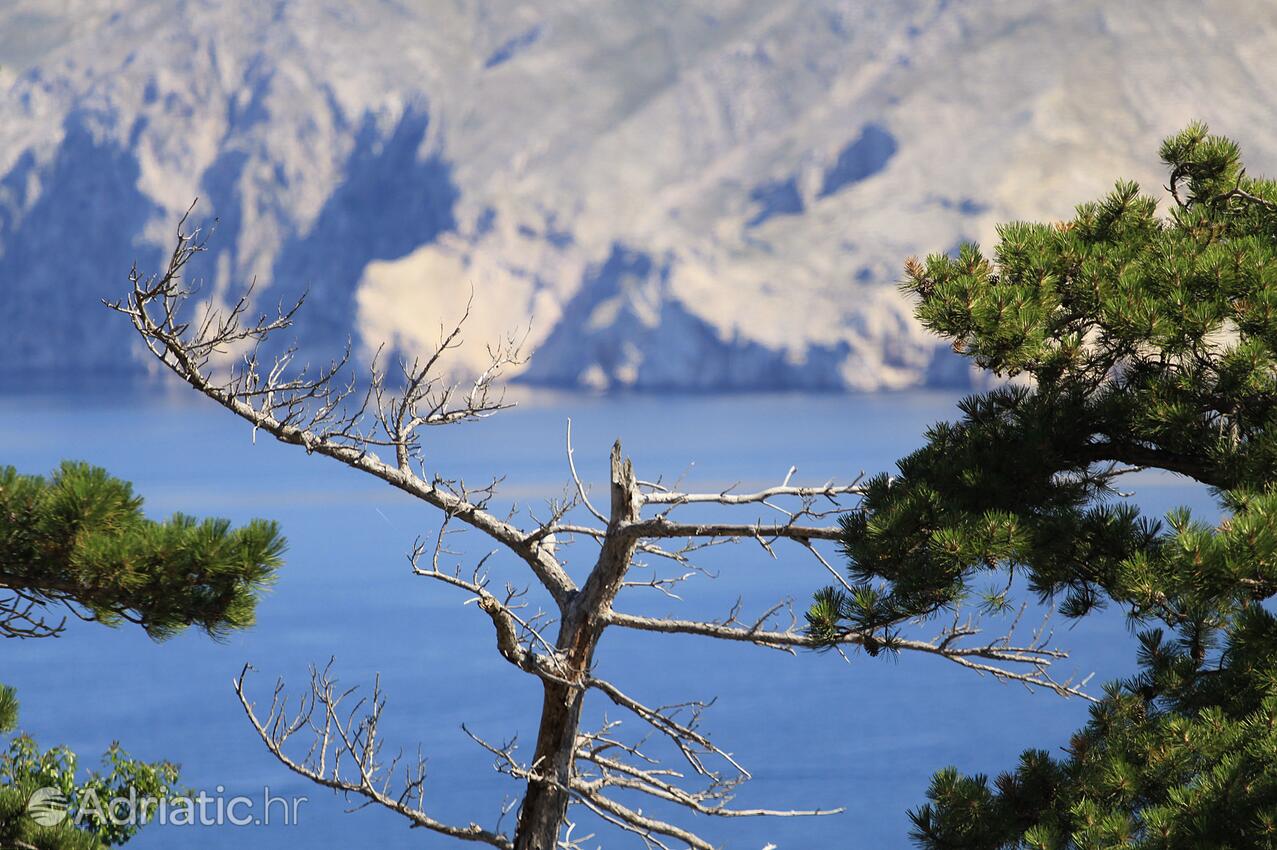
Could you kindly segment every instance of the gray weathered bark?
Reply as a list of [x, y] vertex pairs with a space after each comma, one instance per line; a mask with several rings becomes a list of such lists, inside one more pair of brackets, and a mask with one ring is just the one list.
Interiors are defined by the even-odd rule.
[[584, 587], [570, 599], [555, 648], [564, 660], [564, 683], [543, 680], [544, 698], [533, 767], [537, 776], [529, 779], [518, 823], [515, 842], [516, 850], [554, 850], [567, 813], [586, 684], [598, 641], [607, 624], [606, 616], [620, 588], [636, 551], [637, 539], [623, 533], [626, 526], [639, 520], [642, 499], [630, 460], [623, 458], [619, 440], [611, 451], [611, 507], [606, 536], [595, 565]]

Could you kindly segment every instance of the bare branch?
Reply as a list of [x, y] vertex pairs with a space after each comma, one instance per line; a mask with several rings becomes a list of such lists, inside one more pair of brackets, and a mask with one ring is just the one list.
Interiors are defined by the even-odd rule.
[[861, 494], [865, 490], [858, 485], [864, 474], [859, 475], [849, 484], [837, 485], [831, 481], [816, 487], [802, 487], [790, 486], [789, 482], [798, 469], [791, 466], [781, 485], [746, 494], [733, 494], [726, 490], [716, 493], [686, 493], [661, 490], [645, 495], [644, 501], [648, 504], [680, 505], [698, 503], [713, 503], [723, 505], [737, 505], [764, 502], [771, 498], [780, 496], [835, 499], [840, 496]]
[[998, 678], [1052, 691], [1062, 696], [1075, 696], [1090, 701], [1097, 701], [1082, 690], [1091, 677], [1074, 684], [1072, 680], [1055, 681], [1048, 673], [1053, 662], [1067, 657], [1067, 653], [1039, 644], [1036, 634], [1034, 641], [1022, 646], [1011, 645], [1009, 635], [992, 642], [975, 646], [961, 646], [954, 642], [959, 638], [978, 634], [974, 628], [947, 630], [931, 642], [896, 637], [880, 638], [849, 630], [831, 642], [817, 639], [806, 633], [795, 630], [779, 631], [763, 629], [759, 623], [750, 628], [735, 624], [647, 617], [613, 611], [607, 615], [609, 623], [626, 628], [670, 634], [686, 634], [748, 643], [771, 648], [800, 648], [823, 649], [841, 645], [872, 646], [899, 651], [913, 651], [940, 656], [959, 665]]
[[[708, 707], [707, 703], [697, 702], [651, 708], [624, 694], [619, 688], [607, 681], [591, 677], [586, 684], [604, 693], [613, 703], [630, 711], [674, 743], [697, 773], [707, 776], [712, 774], [705, 766], [701, 756], [708, 754], [717, 756], [729, 764], [744, 778], [749, 778], [749, 773], [728, 753], [720, 749], [695, 729], [702, 711]], [[690, 712], [691, 720], [687, 723], [680, 722], [677, 715], [684, 711]]]
[[44, 619], [45, 601], [30, 596], [18, 589], [6, 588], [10, 595], [6, 598], [0, 598], [0, 638], [16, 638], [21, 639], [57, 637], [65, 630], [67, 618], [64, 616], [53, 622]]
[[[415, 474], [408, 463], [420, 450], [417, 428], [485, 417], [507, 406], [491, 389], [504, 366], [520, 362], [519, 342], [512, 338], [489, 350], [492, 361], [458, 402], [456, 387], [443, 384], [432, 373], [444, 353], [460, 344], [459, 332], [469, 310], [427, 359], [400, 365], [406, 385], [400, 396], [388, 396], [384, 374], [373, 363], [369, 385], [360, 403], [352, 408], [346, 402], [357, 397], [354, 380], [340, 381], [349, 353], [312, 377], [305, 369], [289, 378], [293, 352], [290, 348], [266, 370], [257, 360], [261, 344], [274, 333], [289, 328], [302, 302], [246, 325], [249, 291], [225, 314], [209, 309], [195, 330], [180, 315], [194, 291], [183, 283], [183, 271], [191, 259], [206, 250], [207, 237], [197, 229], [186, 231], [184, 215], [166, 271], [145, 278], [134, 268], [130, 276], [132, 290], [126, 299], [106, 305], [128, 317], [152, 354], [168, 369], [203, 394], [279, 440], [334, 459], [380, 479], [448, 513], [484, 533], [522, 558], [558, 603], [563, 603], [576, 587], [556, 560], [528, 541], [524, 533], [483, 509], [492, 491], [477, 502], [469, 500], [463, 483]], [[211, 363], [213, 356], [229, 351], [246, 341], [253, 347], [227, 379], [216, 379]], [[393, 446], [396, 456], [393, 464], [380, 460], [375, 449]]]
[[722, 538], [758, 538], [769, 539], [786, 538], [801, 542], [813, 540], [839, 540], [842, 535], [841, 529], [835, 526], [817, 527], [788, 524], [686, 523], [675, 523], [661, 516], [653, 519], [637, 521], [629, 524], [623, 529], [624, 533], [636, 537], [659, 538], [701, 537]]
[[571, 419], [568, 417], [566, 428], [566, 454], [569, 470], [581, 502], [593, 516], [601, 522], [606, 523], [608, 519], [590, 503], [586, 490], [576, 470], [573, 456], [574, 452], [572, 442]]
[[577, 792], [582, 803], [597, 815], [617, 827], [637, 835], [644, 840], [646, 846], [660, 850], [670, 850], [669, 846], [659, 840], [656, 836], [667, 836], [683, 842], [696, 850], [716, 850], [713, 845], [696, 834], [629, 808], [591, 789], [583, 783], [574, 783], [573, 790]]
[[[330, 674], [331, 664], [320, 672], [312, 668], [310, 690], [302, 696], [291, 715], [287, 710], [282, 681], [277, 683], [267, 715], [260, 718], [244, 690], [245, 678], [252, 668], [246, 664], [233, 685], [250, 722], [269, 751], [288, 769], [312, 781], [351, 797], [363, 798], [365, 805], [376, 804], [406, 817], [413, 825], [449, 836], [509, 850], [515, 846], [509, 837], [483, 828], [473, 822], [465, 826], [450, 825], [434, 819], [424, 812], [425, 761], [419, 755], [414, 765], [405, 768], [402, 790], [392, 791], [400, 760], [399, 755], [385, 762], [381, 756], [382, 745], [378, 735], [378, 725], [385, 703], [378, 685], [374, 687], [371, 701], [357, 700], [347, 709], [342, 706], [355, 694], [354, 689], [340, 690]], [[313, 739], [302, 757], [296, 759], [285, 751], [290, 740], [305, 729]]]
[[825, 816], [843, 813], [846, 808], [804, 810], [744, 809], [732, 809], [719, 800], [720, 795], [717, 790], [704, 792], [690, 793], [663, 779], [660, 771], [646, 771], [620, 761], [592, 753], [581, 752], [580, 757], [598, 765], [606, 772], [604, 778], [592, 783], [581, 783], [588, 788], [616, 787], [639, 792], [682, 805], [699, 813], [719, 817], [802, 817]]

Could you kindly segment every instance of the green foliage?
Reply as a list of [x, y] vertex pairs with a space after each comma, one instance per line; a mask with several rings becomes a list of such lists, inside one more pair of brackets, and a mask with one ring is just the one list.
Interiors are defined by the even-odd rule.
[[[1277, 624], [1262, 604], [1277, 593], [1277, 183], [1246, 176], [1237, 146], [1195, 124], [1162, 144], [1171, 197], [1166, 214], [1134, 184], [1121, 181], [1105, 199], [1079, 206], [1070, 222], [1004, 224], [992, 256], [966, 244], [957, 257], [935, 256], [907, 263], [904, 289], [917, 298], [919, 319], [983, 368], [1016, 382], [963, 401], [960, 420], [931, 427], [924, 447], [899, 462], [899, 476], [873, 478], [860, 508], [845, 520], [842, 544], [855, 592], [826, 590], [808, 613], [813, 634], [832, 638], [847, 630], [868, 630], [890, 646], [892, 625], [910, 617], [933, 615], [978, 597], [991, 576], [998, 584], [982, 596], [985, 607], [1003, 607], [1014, 577], [1070, 618], [1115, 603], [1137, 624], [1162, 625], [1142, 635], [1141, 674], [1110, 687], [1060, 761], [1034, 750], [994, 783], [946, 769], [934, 778], [928, 803], [913, 813], [915, 842], [924, 848], [1255, 848], [1277, 846]], [[1133, 468], [1161, 469], [1210, 487], [1228, 517], [1215, 528], [1178, 509], [1161, 521], [1146, 517], [1115, 493], [1117, 480]]]
[[[11, 740], [8, 751], [0, 757], [0, 847], [32, 846], [44, 850], [94, 850], [124, 843], [155, 815], [154, 807], [135, 816], [129, 811], [141, 812], [139, 805], [123, 802], [112, 805], [112, 801], [170, 800], [177, 796], [178, 767], [167, 762], [149, 763], [133, 760], [114, 743], [103, 758], [103, 770], [78, 777], [76, 754], [62, 746], [41, 752], [32, 739], [22, 734]], [[57, 809], [66, 813], [58, 823], [39, 825], [28, 810], [34, 793], [41, 789], [52, 789], [59, 794]]]
[[[1002, 377], [1026, 376], [1031, 380], [963, 400], [961, 421], [932, 426], [925, 446], [899, 462], [899, 475], [873, 478], [859, 510], [846, 518], [843, 544], [856, 585], [874, 590], [868, 607], [847, 593], [813, 610], [814, 626], [835, 633], [843, 622], [856, 628], [936, 612], [973, 595], [978, 576], [994, 571], [1020, 572], [1041, 597], [1058, 599], [1065, 614], [1078, 617], [1109, 598], [1122, 602], [1137, 616], [1196, 615], [1194, 595], [1209, 588], [1209, 604], [1227, 608], [1241, 597], [1264, 599], [1277, 590], [1274, 538], [1267, 524], [1277, 467], [1277, 184], [1244, 176], [1236, 146], [1195, 125], [1164, 143], [1176, 203], [1165, 218], [1135, 184], [1120, 183], [1104, 201], [1082, 205], [1066, 224], [1005, 224], [992, 259], [970, 244], [955, 258], [936, 256], [908, 263], [906, 289], [918, 298], [920, 320], [977, 363]], [[1243, 526], [1220, 542], [1179, 512], [1164, 527], [1113, 496], [1114, 480], [1129, 466], [1161, 468], [1213, 487]], [[1209, 574], [1196, 561], [1198, 547], [1228, 546]]]
[[929, 803], [911, 813], [914, 840], [920, 847], [970, 850], [1135, 848], [1139, 850], [1188, 850], [1192, 848], [1277, 848], [1277, 619], [1256, 605], [1240, 611], [1219, 662], [1203, 665], [1186, 647], [1167, 643], [1156, 629], [1141, 637], [1141, 675], [1110, 687], [1105, 699], [1092, 708], [1090, 723], [1071, 740], [1064, 758], [1057, 761], [1041, 750], [1025, 752], [1016, 770], [999, 776], [991, 787], [985, 776], [963, 777], [952, 767], [937, 774], [928, 792]]
[[[284, 543], [275, 524], [259, 520], [234, 530], [227, 520], [198, 520], [178, 514], [163, 523], [147, 519], [130, 485], [95, 467], [65, 462], [49, 480], [0, 467], [0, 584], [9, 594], [0, 605], [0, 634], [12, 638], [48, 637], [59, 633], [59, 625], [46, 623], [38, 612], [50, 606], [64, 605], [78, 616], [111, 625], [126, 621], [140, 624], [153, 638], [162, 639], [193, 625], [216, 638], [253, 623], [257, 595], [270, 583], [281, 562]], [[78, 774], [76, 754], [62, 746], [42, 752], [30, 737], [17, 734], [0, 760], [0, 847], [24, 847], [42, 850], [92, 850], [125, 843], [154, 815], [154, 809], [132, 816], [112, 800], [167, 800], [176, 797], [177, 766], [164, 762], [150, 763], [131, 759], [114, 743], [104, 756], [102, 771]], [[50, 788], [65, 802], [66, 819], [42, 825], [32, 818], [32, 795]], [[0, 684], [0, 733], [16, 727], [18, 705], [13, 689]]]
[[0, 733], [10, 732], [17, 726], [18, 703], [15, 690], [8, 686], [0, 685]]
[[67, 462], [47, 481], [41, 477], [20, 475], [12, 468], [0, 468], [0, 584], [40, 604], [65, 603], [103, 623], [138, 622], [154, 637], [162, 639], [193, 624], [215, 637], [252, 624], [257, 594], [269, 584], [281, 561], [284, 544], [275, 523], [257, 520], [235, 530], [225, 519], [199, 520], [179, 514], [161, 523], [142, 516], [142, 499], [134, 495], [130, 485], [88, 465]]

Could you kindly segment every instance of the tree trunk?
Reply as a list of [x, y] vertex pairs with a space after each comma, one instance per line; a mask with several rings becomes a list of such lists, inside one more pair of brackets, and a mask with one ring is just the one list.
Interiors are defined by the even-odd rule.
[[631, 461], [622, 459], [620, 441], [613, 445], [611, 457], [611, 507], [608, 530], [597, 561], [584, 586], [576, 592], [564, 613], [556, 646], [564, 665], [564, 677], [570, 684], [543, 680], [543, 707], [532, 768], [539, 776], [529, 781], [520, 811], [515, 839], [515, 850], [555, 850], [570, 799], [569, 789], [574, 769], [574, 755], [585, 692], [584, 682], [591, 666], [594, 651], [605, 626], [604, 616], [620, 588], [633, 557], [637, 540], [619, 532], [625, 524], [639, 520], [641, 500]]

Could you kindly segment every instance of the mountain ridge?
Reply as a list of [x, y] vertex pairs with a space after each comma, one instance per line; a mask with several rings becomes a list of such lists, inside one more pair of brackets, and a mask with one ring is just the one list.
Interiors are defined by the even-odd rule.
[[428, 349], [475, 293], [467, 346], [453, 365], [461, 373], [480, 364], [485, 341], [528, 324], [532, 358], [519, 380], [558, 387], [655, 390], [894, 389], [971, 381], [968, 369], [918, 326], [895, 284], [904, 258], [990, 238], [998, 221], [1062, 217], [1124, 176], [1159, 186], [1155, 149], [1162, 136], [1199, 117], [1238, 139], [1257, 168], [1277, 167], [1274, 98], [1264, 83], [1277, 72], [1277, 10], [1240, 2], [1129, 4], [916, 0], [872, 6], [839, 0], [722, 0], [645, 12], [622, 0], [503, 4], [481, 0], [403, 6], [389, 1], [201, 4], [150, 0], [67, 0], [56, 15], [38, 0], [14, 0], [0, 12], [0, 277], [7, 332], [0, 340], [0, 371], [16, 375], [146, 371], [128, 327], [97, 305], [124, 292], [129, 265], [156, 268], [181, 214], [197, 195], [196, 217], [220, 222], [201, 268], [208, 297], [226, 302], [255, 278], [263, 307], [311, 292], [297, 329], [306, 359], [324, 361], [351, 339], [364, 356], [384, 342], [403, 353]]

